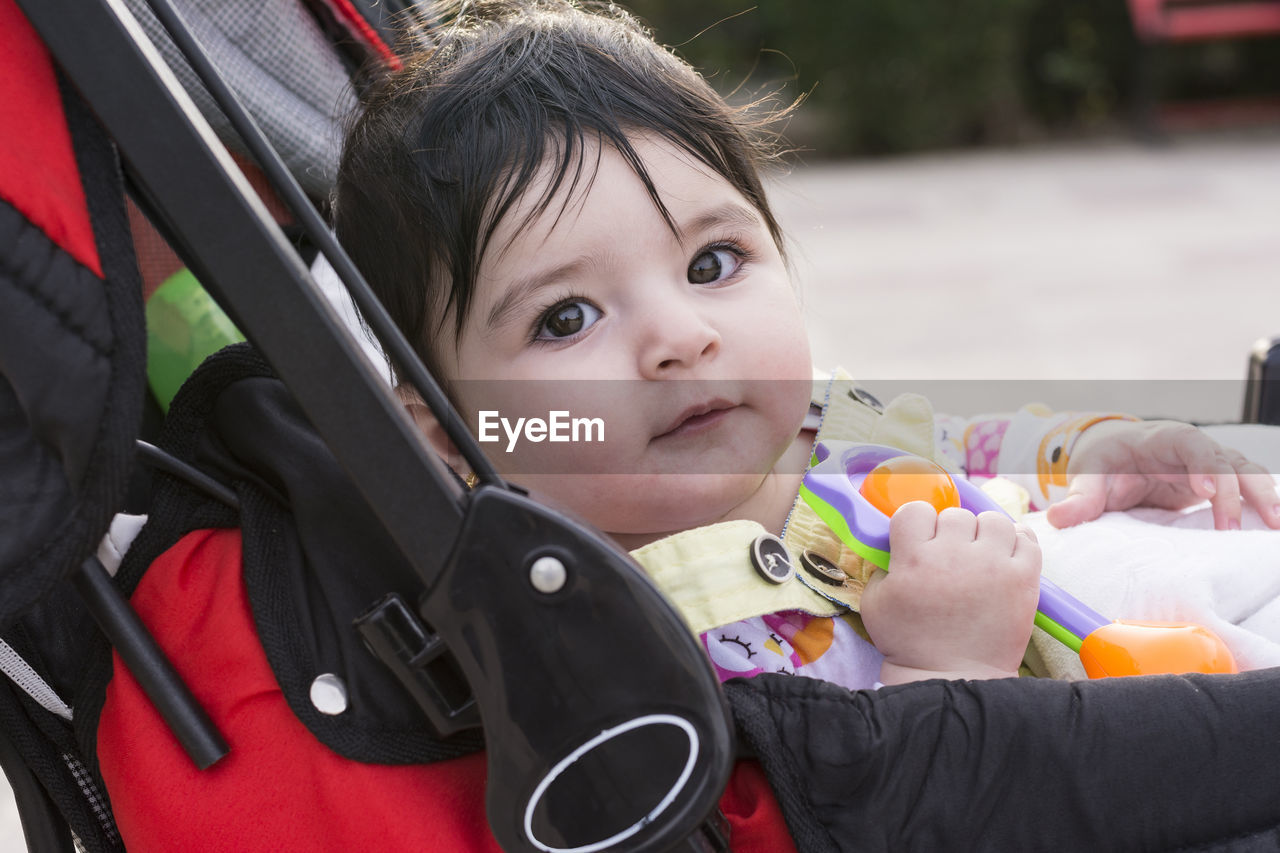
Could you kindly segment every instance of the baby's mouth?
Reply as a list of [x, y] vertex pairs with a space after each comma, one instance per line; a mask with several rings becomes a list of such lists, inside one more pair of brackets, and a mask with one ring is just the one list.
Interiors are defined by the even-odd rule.
[[666, 430], [656, 435], [652, 440], [689, 437], [703, 433], [711, 429], [728, 416], [739, 405], [722, 400], [714, 400], [688, 407], [670, 423]]

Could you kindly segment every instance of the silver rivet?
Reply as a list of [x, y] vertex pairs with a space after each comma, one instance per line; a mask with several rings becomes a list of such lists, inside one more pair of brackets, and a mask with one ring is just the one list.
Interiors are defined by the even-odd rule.
[[348, 695], [346, 687], [342, 679], [332, 673], [325, 673], [316, 677], [310, 685], [310, 699], [314, 707], [322, 713], [331, 716], [343, 713], [348, 708]]
[[560, 560], [552, 556], [543, 556], [534, 561], [530, 569], [530, 581], [535, 589], [545, 594], [557, 592], [563, 587], [567, 580], [567, 569]]

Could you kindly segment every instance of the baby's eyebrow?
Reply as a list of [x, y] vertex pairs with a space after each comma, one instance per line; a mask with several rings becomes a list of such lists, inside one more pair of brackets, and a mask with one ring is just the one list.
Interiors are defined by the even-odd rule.
[[679, 237], [683, 241], [692, 235], [696, 235], [711, 229], [725, 226], [756, 227], [762, 224], [756, 212], [748, 206], [732, 202], [702, 212], [682, 224]]
[[[581, 275], [592, 262], [591, 257], [580, 257], [547, 270], [517, 280], [494, 304], [486, 316], [485, 329], [492, 330], [502, 325], [541, 289], [562, 280]], [[754, 228], [762, 225], [761, 219], [752, 208], [744, 204], [730, 202], [701, 212], [682, 223], [677, 237], [681, 242], [712, 229], [730, 226]]]
[[541, 272], [519, 279], [496, 301], [486, 317], [485, 328], [491, 330], [501, 325], [539, 290], [564, 279], [580, 275], [587, 264], [589, 259], [581, 257]]

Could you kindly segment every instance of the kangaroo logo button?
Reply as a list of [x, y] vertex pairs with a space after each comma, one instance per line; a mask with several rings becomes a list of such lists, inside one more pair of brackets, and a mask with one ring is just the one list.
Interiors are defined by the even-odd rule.
[[779, 538], [770, 534], [762, 534], [754, 540], [751, 546], [750, 557], [753, 565], [762, 577], [775, 584], [782, 584], [794, 577], [795, 570], [786, 547]]

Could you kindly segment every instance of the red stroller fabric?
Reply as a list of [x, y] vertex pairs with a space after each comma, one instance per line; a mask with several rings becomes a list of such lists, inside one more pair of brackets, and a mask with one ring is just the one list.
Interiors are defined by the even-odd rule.
[[[151, 565], [131, 601], [230, 744], [232, 753], [207, 771], [198, 771], [178, 746], [129, 673], [116, 661], [98, 727], [98, 757], [124, 843], [132, 850], [207, 849], [247, 851], [301, 848], [313, 850], [412, 849], [498, 852], [484, 815], [485, 760], [482, 753], [424, 765], [399, 766], [364, 764], [341, 757], [318, 742], [290, 710], [259, 643], [242, 575], [240, 532], [233, 529], [192, 531]], [[740, 761], [722, 801], [735, 852], [794, 850], [779, 808], [757, 763]]]
[[0, 127], [10, 129], [0, 135], [0, 198], [12, 205], [59, 246], [100, 278], [102, 274], [88, 209], [57, 84], [47, 52], [21, 12], [10, 0], [0, 0]]

